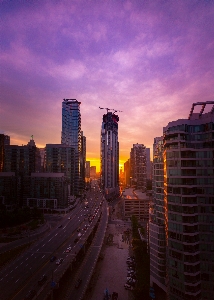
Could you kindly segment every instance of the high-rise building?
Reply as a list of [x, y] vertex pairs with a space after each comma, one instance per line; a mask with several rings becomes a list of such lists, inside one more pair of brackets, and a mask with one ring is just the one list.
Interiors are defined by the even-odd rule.
[[86, 177], [88, 181], [90, 178], [90, 161], [86, 161]]
[[[74, 148], [71, 147], [63, 144], [47, 144], [45, 150], [45, 171], [49, 173], [64, 173], [64, 176], [67, 182], [69, 190], [68, 192], [68, 196], [70, 196], [74, 194], [75, 183], [74, 179], [75, 169], [74, 170], [75, 163]], [[65, 199], [64, 205], [68, 204], [68, 199]]]
[[150, 280], [151, 284], [155, 283], [157, 285], [166, 293], [167, 292], [166, 267], [166, 246], [165, 223], [165, 216], [164, 193], [164, 178], [163, 143], [163, 137], [157, 137], [154, 139], [153, 150], [153, 185], [152, 183], [153, 191], [153, 200], [150, 205], [150, 219], [149, 226], [150, 248]]
[[[170, 122], [163, 130], [163, 138], [155, 140], [156, 151], [154, 151], [154, 174], [153, 187], [154, 195], [150, 218], [150, 230], [151, 284], [155, 283], [160, 287], [167, 291], [168, 299], [173, 300], [196, 300], [213, 299], [214, 265], [214, 133], [214, 101], [194, 103], [190, 112], [189, 118]], [[200, 105], [202, 107], [199, 113], [194, 113], [194, 108]], [[204, 110], [210, 103], [212, 106], [211, 110], [205, 113]], [[166, 244], [166, 254], [163, 248]]]
[[125, 182], [124, 182], [126, 186], [130, 186], [130, 159], [128, 159], [124, 164], [124, 176]]
[[81, 132], [81, 144], [80, 161], [80, 191], [81, 195], [82, 193], [85, 188], [85, 184], [86, 170], [86, 138], [83, 134], [83, 132]]
[[106, 111], [108, 113], [103, 115], [103, 120], [101, 130], [101, 160], [100, 175], [101, 185], [104, 190], [106, 197], [106, 199], [110, 199], [114, 196], [119, 194], [119, 153], [118, 130], [118, 125], [119, 117], [114, 113]]
[[133, 148], [131, 148], [130, 157], [130, 174], [132, 185], [136, 187], [136, 189], [141, 189], [144, 191], [146, 190], [147, 170], [146, 172], [147, 167], [146, 152], [146, 147], [142, 144], [140, 144], [136, 143], [138, 144], [133, 144]]
[[151, 180], [151, 165], [150, 152], [150, 148], [146, 148], [146, 169], [147, 175], [146, 173], [147, 180]]
[[90, 169], [90, 177], [92, 178], [96, 178], [96, 166], [91, 166]]
[[[32, 172], [39, 172], [41, 165], [41, 160], [39, 148], [37, 148], [35, 143], [33, 139], [31, 139], [28, 144], [23, 146], [13, 145], [7, 145], [4, 147], [5, 151], [4, 158], [4, 164], [3, 173], [8, 173], [3, 176], [2, 173], [2, 181], [4, 178], [4, 185], [8, 182], [9, 184], [8, 188], [5, 185], [4, 188], [4, 192], [1, 193], [7, 193], [8, 196], [9, 194], [7, 191], [10, 185], [10, 181], [14, 183], [14, 179], [9, 180], [8, 174], [16, 177], [17, 186], [15, 187], [16, 191], [16, 195], [15, 204], [22, 206], [24, 202], [23, 201], [28, 197], [30, 188], [30, 177]], [[9, 203], [12, 204], [9, 198], [5, 200], [5, 204]]]
[[4, 154], [4, 148], [6, 145], [10, 145], [10, 137], [6, 135], [2, 134], [0, 134], [0, 172], [3, 172]]
[[78, 195], [80, 192], [81, 181], [80, 172], [80, 168], [81, 146], [81, 121], [80, 106], [81, 102], [79, 102], [75, 99], [64, 99], [62, 103], [62, 126], [61, 143], [71, 147], [74, 148], [75, 152], [75, 175], [74, 179], [75, 183], [74, 195]]
[[30, 191], [27, 198], [24, 203], [26, 206], [35, 207], [46, 209], [55, 209], [64, 211], [68, 211], [69, 189], [69, 184], [67, 176], [65, 176], [65, 173], [55, 172], [47, 172], [43, 173], [31, 173], [31, 181]]

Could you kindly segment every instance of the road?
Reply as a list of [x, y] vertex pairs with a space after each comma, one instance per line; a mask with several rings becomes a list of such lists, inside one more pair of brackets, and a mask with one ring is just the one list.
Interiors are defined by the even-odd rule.
[[[63, 217], [60, 223], [60, 228], [57, 226], [47, 233], [44, 237], [33, 244], [31, 248], [5, 267], [0, 273], [0, 279], [1, 299], [6, 300], [17, 300], [24, 299], [27, 292], [31, 289], [35, 289], [38, 295], [44, 287], [38, 287], [38, 281], [44, 273], [48, 278], [47, 281], [49, 283], [53, 281], [57, 282], [63, 272], [66, 263], [70, 262], [79, 249], [80, 243], [89, 235], [91, 230], [99, 217], [101, 206], [99, 206], [100, 200], [97, 196], [97, 191], [93, 190], [87, 193], [88, 207], [86, 209], [84, 203], [79, 204], [72, 212]], [[49, 262], [52, 256], [65, 259], [59, 266], [54, 262]], [[77, 229], [81, 229], [82, 236], [76, 244], [74, 242], [78, 234]], [[89, 226], [88, 217], [87, 214], [90, 214], [94, 218]], [[69, 253], [65, 253], [67, 246], [71, 246], [71, 250]], [[83, 230], [86, 224], [88, 225], [87, 230]]]

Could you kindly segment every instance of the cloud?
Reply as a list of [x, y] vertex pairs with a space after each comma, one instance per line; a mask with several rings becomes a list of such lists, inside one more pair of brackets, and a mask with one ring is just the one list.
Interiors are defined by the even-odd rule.
[[119, 136], [121, 155], [128, 158], [133, 143], [143, 143], [151, 148], [154, 137], [161, 135], [163, 127], [173, 120], [187, 117], [193, 102], [213, 100], [214, 88], [214, 40], [214, 26], [213, 22], [214, 6], [213, 1], [122, 1], [88, 1], [84, 0], [64, 1], [37, 0], [39, 1], [19, 1], [1, 1], [2, 25], [0, 31], [1, 47], [1, 112], [0, 127], [6, 134], [10, 134], [12, 143], [27, 143], [31, 133], [35, 136], [36, 144], [41, 145], [60, 142], [61, 128], [61, 103], [64, 98], [75, 98], [81, 102], [82, 128], [87, 139], [87, 152], [90, 157], [99, 157], [100, 133], [103, 112], [98, 106], [113, 108], [124, 112], [119, 113]]

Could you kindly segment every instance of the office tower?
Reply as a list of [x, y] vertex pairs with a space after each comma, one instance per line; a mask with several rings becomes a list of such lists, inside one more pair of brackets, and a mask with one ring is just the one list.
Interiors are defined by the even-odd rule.
[[44, 148], [39, 148], [40, 154], [41, 162], [39, 170], [39, 172], [44, 172], [45, 170], [45, 153], [46, 149]]
[[4, 148], [6, 145], [10, 145], [10, 137], [6, 135], [2, 134], [0, 134], [0, 172], [3, 172], [3, 168], [4, 156]]
[[83, 132], [81, 132], [81, 144], [80, 161], [80, 192], [82, 195], [84, 188], [85, 190], [85, 185], [86, 169], [86, 138], [83, 134]]
[[115, 113], [109, 112], [107, 109], [107, 114], [103, 114], [103, 120], [101, 130], [101, 162], [100, 175], [101, 185], [104, 190], [106, 197], [106, 199], [110, 199], [114, 196], [119, 195], [119, 153], [118, 130], [118, 125], [119, 117]]
[[164, 193], [164, 178], [163, 143], [163, 137], [158, 137], [154, 139], [153, 150], [153, 185], [152, 183], [153, 190], [153, 200], [150, 206], [149, 234], [150, 242], [149, 241], [150, 249], [150, 281], [151, 285], [155, 284], [159, 286], [165, 293], [167, 292], [166, 277], [166, 246], [165, 223], [165, 216]]
[[86, 174], [87, 182], [90, 178], [90, 161], [86, 161]]
[[68, 211], [69, 191], [69, 184], [68, 179], [65, 175], [65, 173], [61, 173], [59, 172], [55, 173], [51, 172], [52, 173], [47, 172], [45, 173], [31, 173], [31, 182], [30, 191], [26, 200], [24, 203], [26, 206], [42, 208], [47, 210], [56, 209], [63, 212]]
[[130, 159], [128, 159], [124, 164], [124, 174], [125, 184], [126, 186], [130, 186]]
[[146, 148], [146, 174], [147, 180], [151, 180], [151, 165], [150, 152], [150, 148]]
[[[45, 154], [45, 171], [49, 173], [63, 173], [65, 178], [68, 185], [68, 197], [69, 197], [74, 194], [75, 184], [74, 178], [75, 174], [75, 152], [74, 148], [71, 147], [63, 144], [48, 144], [46, 145]], [[62, 201], [61, 199], [61, 207], [64, 206], [64, 207], [68, 206], [70, 200], [68, 198]]]
[[[3, 172], [8, 173], [4, 175], [7, 176], [7, 182], [9, 182], [8, 174], [11, 173], [11, 176], [15, 176], [16, 178], [17, 185], [14, 192], [16, 195], [15, 204], [22, 206], [24, 202], [28, 196], [30, 187], [30, 176], [32, 172], [38, 172], [40, 168], [41, 162], [39, 147], [38, 149], [33, 139], [31, 139], [28, 144], [23, 146], [13, 145], [5, 145], [4, 165]], [[14, 182], [14, 179], [11, 178], [11, 181]], [[6, 200], [11, 203], [10, 199]], [[4, 196], [3, 194], [0, 196]], [[6, 193], [6, 186], [5, 191]]]
[[64, 99], [62, 103], [62, 126], [61, 143], [71, 147], [74, 148], [75, 152], [75, 172], [74, 183], [75, 181], [74, 188], [74, 195], [78, 195], [80, 191], [80, 166], [81, 144], [81, 121], [80, 106], [81, 102], [79, 102], [75, 99]]
[[[213, 299], [214, 265], [214, 148], [214, 101], [193, 103], [188, 119], [181, 119], [170, 122], [167, 126], [163, 128], [163, 154], [161, 157], [161, 149], [158, 154], [161, 164], [159, 177], [154, 175], [154, 184], [152, 188], [157, 187], [156, 194], [154, 200], [153, 212], [150, 219], [150, 251], [151, 255], [158, 254], [160, 249], [154, 249], [160, 245], [164, 246], [163, 239], [165, 233], [166, 252], [166, 279], [165, 283], [169, 300], [196, 300]], [[164, 217], [165, 232], [160, 230], [159, 223], [163, 222]], [[194, 113], [195, 106], [201, 106], [200, 113]], [[162, 282], [157, 278], [153, 282], [161, 287]], [[155, 228], [160, 231], [156, 234], [156, 241], [153, 241]], [[204, 113], [205, 108], [209, 108], [210, 103], [212, 106], [208, 112]], [[164, 256], [163, 258], [163, 272], [164, 270]], [[155, 266], [151, 262], [151, 269]]]
[[90, 177], [92, 178], [96, 178], [96, 166], [91, 166], [90, 169]]
[[136, 189], [142, 189], [144, 192], [146, 189], [146, 181], [147, 177], [146, 164], [146, 147], [142, 144], [140, 144], [136, 143], [138, 144], [133, 144], [133, 148], [131, 148], [130, 157], [130, 174], [132, 185], [136, 187]]
[[18, 184], [18, 179], [15, 175], [15, 172], [0, 172], [0, 204], [4, 204], [7, 208], [12, 207], [19, 204], [18, 201], [17, 192], [18, 192], [17, 188]]

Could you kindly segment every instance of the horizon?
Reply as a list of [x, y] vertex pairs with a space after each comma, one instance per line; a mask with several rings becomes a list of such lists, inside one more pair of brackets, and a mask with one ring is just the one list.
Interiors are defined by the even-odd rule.
[[93, 161], [99, 170], [100, 154], [100, 134], [103, 112], [99, 107], [108, 108], [119, 111], [118, 136], [120, 155], [120, 168], [130, 155], [130, 150], [135, 143], [143, 144], [150, 149], [151, 161], [154, 137], [162, 136], [164, 127], [171, 121], [188, 118], [192, 103], [213, 100], [214, 90], [214, 21], [214, 1], [195, 1], [184, 0], [178, 1], [114, 1], [102, 2], [81, 0], [53, 2], [49, 0], [13, 1], [2, 0], [1, 5], [2, 26], [1, 31], [1, 82], [0, 131], [11, 137], [11, 144], [25, 145], [33, 134], [37, 147], [41, 148], [50, 143], [60, 143], [62, 123], [61, 111], [63, 98], [74, 98], [81, 102], [80, 108], [82, 124], [81, 129], [86, 139], [87, 160]]

